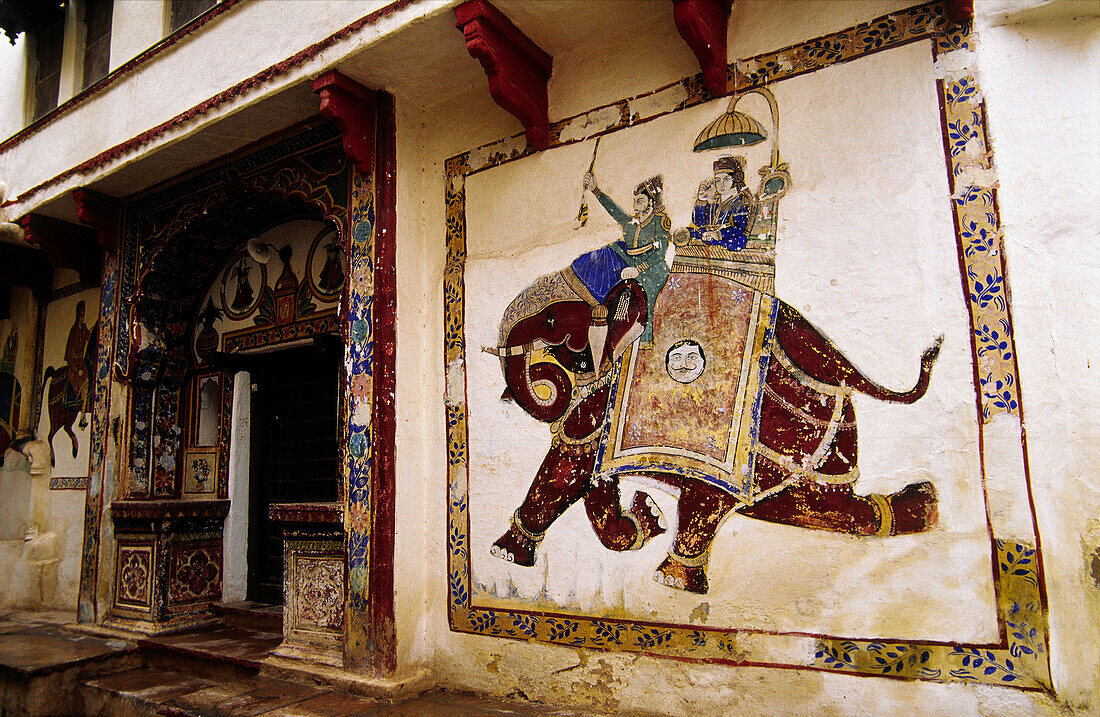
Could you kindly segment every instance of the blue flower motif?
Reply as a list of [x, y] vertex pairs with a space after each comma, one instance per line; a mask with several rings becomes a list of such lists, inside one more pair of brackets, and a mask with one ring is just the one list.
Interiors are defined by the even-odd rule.
[[993, 408], [999, 408], [1011, 412], [1016, 412], [1019, 406], [1012, 389], [1014, 382], [1012, 374], [1007, 374], [1002, 378], [994, 379], [992, 374], [978, 379], [984, 396], [989, 401], [982, 412], [987, 419], [991, 414]]
[[948, 85], [946, 92], [947, 100], [952, 104], [958, 104], [966, 102], [976, 96], [978, 88], [976, 83], [973, 77], [967, 76], [955, 82], [953, 82]]
[[990, 213], [986, 215], [990, 225], [981, 224], [971, 219], [962, 225], [961, 236], [965, 243], [965, 254], [968, 258], [978, 254], [995, 255], [999, 238], [997, 232], [992, 230], [996, 217]]
[[1006, 305], [1003, 294], [1003, 278], [995, 269], [982, 279], [971, 268], [968, 273], [973, 283], [973, 288], [969, 294], [970, 300], [980, 308], [987, 308], [991, 303], [998, 311], [1005, 311]]
[[952, 157], [965, 153], [970, 140], [981, 140], [981, 119], [977, 113], [971, 113], [969, 120], [961, 118], [948, 123], [948, 134], [951, 146], [950, 150]]
[[1004, 360], [1010, 360], [1013, 355], [1011, 349], [1011, 338], [1007, 320], [999, 319], [1000, 330], [991, 327], [987, 324], [983, 324], [975, 330], [975, 334], [979, 343], [977, 352], [979, 356], [992, 352], [996, 353]]

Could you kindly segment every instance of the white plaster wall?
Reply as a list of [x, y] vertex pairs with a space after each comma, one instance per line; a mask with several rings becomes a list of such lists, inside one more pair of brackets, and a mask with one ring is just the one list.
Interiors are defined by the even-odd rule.
[[113, 4], [111, 45], [110, 50], [109, 69], [113, 70], [158, 42], [164, 36], [165, 26], [165, 14], [168, 4], [162, 0], [125, 0]]
[[[14, 44], [10, 43], [6, 36], [0, 38], [0, 113], [0, 135], [7, 137], [21, 129], [26, 119], [26, 106], [25, 91], [27, 80], [27, 44], [25, 35], [20, 35]], [[11, 183], [4, 175], [0, 173], [0, 181]], [[7, 195], [12, 196], [10, 190]]]
[[1100, 460], [1100, 419], [1094, 409], [1100, 396], [1100, 303], [1093, 288], [1100, 263], [1100, 207], [1096, 200], [1100, 179], [1100, 101], [1097, 80], [1100, 75], [1100, 22], [1098, 6], [1062, 8], [1061, 18], [1001, 24], [1000, 3], [989, 3], [981, 27], [980, 64], [998, 175], [1006, 258], [1009, 267], [1031, 475], [1049, 589], [1053, 671], [1056, 687], [1066, 704], [1084, 713], [1100, 708], [1100, 621], [1100, 577], [1090, 563], [1100, 544], [1100, 484], [1095, 467]]
[[[566, 648], [453, 633], [447, 626], [446, 541], [446, 449], [443, 412], [442, 275], [444, 265], [443, 158], [518, 131], [519, 126], [487, 101], [481, 88], [475, 88], [447, 107], [402, 106], [399, 93], [399, 247], [397, 556], [399, 654], [402, 664], [428, 658], [436, 679], [446, 686], [517, 695], [552, 703], [571, 703], [595, 711], [642, 715], [817, 714], [975, 714], [1021, 715], [1062, 713], [1063, 704], [1040, 695], [994, 688], [854, 678], [822, 673], [698, 664], [611, 653], [587, 653]], [[641, 91], [679, 78], [691, 60], [667, 43], [668, 23], [630, 24], [625, 37], [605, 37], [606, 28], [593, 28], [575, 52], [556, 55], [551, 91], [551, 118], [622, 97], [632, 85]], [[844, 27], [892, 9], [887, 3], [769, 3], [737, 2], [731, 22], [731, 53], [741, 57]], [[1094, 706], [1094, 647], [1083, 645], [1071, 650], [1057, 646], [1056, 677], [1082, 715]], [[1083, 574], [1080, 533], [1063, 531], [1070, 545], [1063, 580], [1078, 587], [1062, 601], [1080, 597]], [[1040, 507], [1044, 532], [1051, 516], [1079, 509], [1071, 500]], [[1041, 366], [1046, 370], [1050, 351], [1059, 352], [1060, 343], [1044, 341], [1050, 324], [1044, 320]], [[646, 58], [648, 48], [668, 48], [673, 59], [666, 65]], [[1081, 607], [1056, 631], [1055, 639], [1067, 639], [1070, 623], [1092, 608]], [[896, 187], [889, 201], [907, 207], [909, 187]], [[1021, 376], [1025, 400], [1043, 389], [1029, 389], [1029, 370], [1025, 363]], [[856, 331], [871, 331], [896, 318], [878, 316]], [[1066, 59], [1059, 49], [1048, 59], [1061, 68]], [[1004, 59], [1006, 89], [1015, 60]], [[1030, 157], [1034, 143], [1019, 139], [1020, 147]], [[907, 357], [914, 347], [883, 349]], [[1081, 180], [1082, 198], [1097, 186]], [[999, 128], [995, 105], [991, 107], [990, 127]], [[798, 292], [798, 282], [789, 276], [786, 291]], [[926, 326], [912, 339], [923, 346]], [[1077, 321], [1087, 322], [1093, 313], [1083, 310]], [[1067, 396], [1083, 384], [1070, 381]], [[1018, 291], [1019, 273], [1013, 273], [1013, 291]], [[1002, 147], [997, 146], [998, 158], [1003, 174]], [[1077, 82], [1089, 75], [1086, 63]], [[1060, 199], [1049, 210], [1058, 213]], [[1052, 191], [1065, 183], [1051, 182]]]

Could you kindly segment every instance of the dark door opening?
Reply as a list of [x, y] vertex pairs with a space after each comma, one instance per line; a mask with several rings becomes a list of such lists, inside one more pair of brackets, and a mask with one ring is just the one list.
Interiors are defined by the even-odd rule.
[[248, 600], [279, 605], [283, 600], [283, 542], [280, 526], [268, 519], [268, 506], [279, 503], [330, 502], [339, 499], [339, 402], [340, 352], [337, 348], [312, 347], [288, 350], [259, 357], [249, 369], [251, 376], [251, 439], [249, 489]]

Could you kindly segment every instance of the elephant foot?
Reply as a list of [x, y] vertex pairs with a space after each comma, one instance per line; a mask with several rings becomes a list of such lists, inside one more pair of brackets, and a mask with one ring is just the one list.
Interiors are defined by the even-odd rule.
[[925, 481], [910, 485], [887, 497], [892, 513], [891, 535], [899, 535], [923, 532], [932, 528], [938, 521], [938, 497], [932, 482]]
[[490, 549], [490, 554], [501, 559], [521, 566], [530, 567], [535, 564], [536, 549], [543, 535], [534, 533], [526, 529], [522, 524], [519, 518], [519, 509], [513, 516], [512, 525], [507, 532], [496, 541]]
[[[656, 570], [654, 576], [655, 582], [670, 587], [701, 595], [708, 592], [709, 586], [705, 571], [706, 553], [695, 558], [683, 557], [670, 553]], [[685, 560], [693, 563], [701, 561], [701, 564], [688, 565], [680, 560]]]
[[663, 514], [650, 495], [642, 491], [637, 491], [634, 496], [631, 508], [626, 512], [626, 516], [632, 520], [637, 527], [637, 537], [631, 549], [641, 549], [649, 540], [666, 532], [667, 526]]

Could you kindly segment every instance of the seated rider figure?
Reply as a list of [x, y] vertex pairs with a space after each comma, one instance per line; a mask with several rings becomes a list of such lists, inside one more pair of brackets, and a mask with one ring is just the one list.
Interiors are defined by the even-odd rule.
[[613, 219], [622, 227], [623, 237], [619, 240], [581, 256], [572, 262], [570, 269], [585, 291], [579, 291], [593, 306], [593, 320], [589, 330], [589, 346], [599, 374], [606, 370], [600, 363], [607, 332], [607, 308], [603, 304], [616, 286], [633, 278], [642, 288], [647, 301], [647, 322], [641, 338], [643, 347], [651, 346], [653, 339], [653, 315], [656, 298], [668, 278], [669, 268], [665, 259], [670, 240], [671, 221], [664, 209], [661, 196], [663, 181], [659, 175], [638, 184], [634, 191], [633, 214], [628, 214], [598, 188], [594, 175], [587, 173], [584, 178], [584, 188], [592, 193]]
[[714, 176], [711, 180], [701, 184], [693, 210], [692, 223], [688, 230], [693, 242], [722, 247], [730, 251], [738, 251], [745, 248], [752, 227], [750, 221], [755, 215], [755, 198], [745, 184], [744, 168], [746, 160], [740, 156], [723, 156], [713, 163]]

